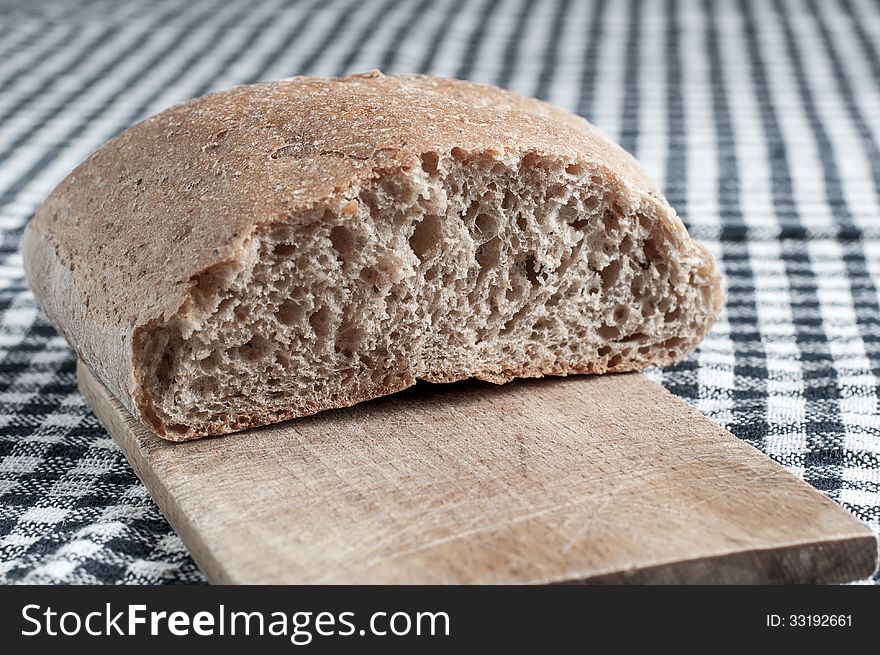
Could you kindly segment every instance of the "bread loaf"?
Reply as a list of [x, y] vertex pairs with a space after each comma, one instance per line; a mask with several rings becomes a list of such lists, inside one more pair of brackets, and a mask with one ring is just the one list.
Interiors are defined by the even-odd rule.
[[28, 280], [48, 317], [105, 385], [148, 427], [166, 439], [181, 440], [225, 433], [352, 404], [406, 388], [417, 381], [450, 382], [471, 377], [502, 384], [516, 377], [626, 371], [676, 362], [692, 350], [711, 326], [722, 304], [720, 278], [711, 255], [688, 237], [685, 227], [634, 159], [584, 120], [549, 105], [487, 86], [423, 76], [388, 76], [372, 73], [341, 78], [297, 78], [244, 86], [184, 102], [123, 132], [82, 163], [48, 197], [26, 229], [22, 249]]

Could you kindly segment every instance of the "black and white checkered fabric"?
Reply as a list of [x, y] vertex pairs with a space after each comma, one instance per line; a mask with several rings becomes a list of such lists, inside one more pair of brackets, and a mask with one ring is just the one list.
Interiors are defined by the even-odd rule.
[[302, 74], [330, 75], [379, 68], [387, 72], [419, 71], [492, 83], [553, 102], [589, 118], [642, 161], [691, 229], [717, 256], [727, 276], [729, 303], [716, 327], [695, 354], [676, 368], [650, 373], [677, 395], [804, 478], [871, 525], [880, 529], [880, 3], [870, 0], [408, 0], [82, 1], [0, 1], [0, 582], [139, 583], [201, 582], [203, 576], [75, 388], [73, 352], [42, 317], [26, 284], [17, 247], [23, 226], [53, 185], [98, 146], [125, 127], [182, 99], [245, 82]]

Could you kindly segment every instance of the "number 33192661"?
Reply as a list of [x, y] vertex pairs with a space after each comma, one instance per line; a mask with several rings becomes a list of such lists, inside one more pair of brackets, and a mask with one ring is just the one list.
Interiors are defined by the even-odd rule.
[[794, 614], [788, 615], [768, 614], [766, 617], [766, 627], [852, 627], [852, 615], [818, 614]]

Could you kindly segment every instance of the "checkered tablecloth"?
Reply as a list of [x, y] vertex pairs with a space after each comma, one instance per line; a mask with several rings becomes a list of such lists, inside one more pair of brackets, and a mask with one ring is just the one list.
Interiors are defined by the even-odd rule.
[[24, 279], [18, 247], [23, 226], [53, 185], [98, 146], [125, 127], [178, 101], [239, 83], [302, 74], [329, 75], [379, 68], [387, 72], [425, 72], [492, 83], [553, 102], [589, 118], [642, 161], [695, 235], [714, 251], [727, 277], [729, 304], [715, 328], [696, 353], [676, 368], [649, 373], [675, 393], [821, 490], [878, 530], [880, 517], [880, 4], [867, 0], [433, 0], [256, 0], [240, 1], [0, 0], [0, 582], [193, 583], [204, 578], [75, 387], [73, 352], [43, 318]]

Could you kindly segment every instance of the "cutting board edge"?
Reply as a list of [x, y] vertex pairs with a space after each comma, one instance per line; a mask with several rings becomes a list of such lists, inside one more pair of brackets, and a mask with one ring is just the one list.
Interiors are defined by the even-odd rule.
[[[771, 554], [808, 554], [814, 566], [812, 579], [804, 576], [798, 584], [836, 584], [869, 578], [877, 573], [880, 562], [880, 544], [876, 535], [865, 525], [865, 529], [818, 541], [802, 541], [779, 545], [696, 557], [668, 562], [660, 562], [639, 568], [593, 573], [579, 580], [551, 583], [558, 584], [671, 584], [673, 580], [667, 580], [666, 575], [675, 567], [675, 584], [792, 584], [785, 579], [774, 579], [772, 574], [751, 578], [747, 576], [729, 577], [728, 570], [737, 568], [740, 560], [749, 560], [753, 566], [756, 553]], [[856, 559], [848, 560], [849, 568], [841, 568], [838, 558], [829, 561], [820, 551], [835, 545], [842, 548], [848, 558], [851, 554]], [[720, 573], [714, 579], [698, 574], [700, 566], [707, 566]], [[846, 575], [841, 574], [843, 570], [849, 571]]]
[[134, 437], [122, 438], [120, 432], [130, 434], [140, 428], [145, 430], [127, 410], [118, 414], [108, 410], [96, 395], [99, 389], [115, 404], [124, 409], [121, 403], [100, 381], [82, 360], [78, 358], [76, 369], [77, 384], [87, 403], [120, 449], [140, 480], [145, 486], [162, 513], [182, 541], [201, 570], [212, 584], [233, 584], [238, 583], [229, 577], [224, 568], [214, 554], [211, 546], [202, 538], [195, 521], [180, 504], [153, 468], [145, 454], [148, 449]]

